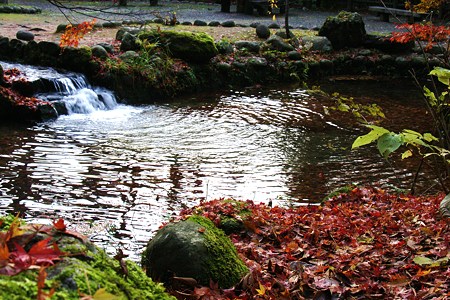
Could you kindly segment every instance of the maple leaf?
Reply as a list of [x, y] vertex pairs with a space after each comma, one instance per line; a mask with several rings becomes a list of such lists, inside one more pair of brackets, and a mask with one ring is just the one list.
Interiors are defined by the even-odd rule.
[[18, 270], [18, 273], [24, 270], [26, 270], [33, 264], [32, 259], [28, 253], [24, 250], [22, 246], [21, 246], [15, 242], [13, 243], [16, 249], [13, 253], [12, 251], [10, 257], [11, 257], [16, 269]]
[[5, 266], [8, 264], [9, 260], [10, 253], [8, 248], [6, 244], [2, 243], [0, 243], [0, 268]]
[[33, 258], [35, 264], [48, 264], [53, 265], [55, 260], [59, 260], [64, 253], [60, 251], [56, 243], [53, 243], [52, 247], [48, 246], [48, 244], [51, 239], [51, 237], [47, 238], [34, 244], [28, 252], [29, 256]]

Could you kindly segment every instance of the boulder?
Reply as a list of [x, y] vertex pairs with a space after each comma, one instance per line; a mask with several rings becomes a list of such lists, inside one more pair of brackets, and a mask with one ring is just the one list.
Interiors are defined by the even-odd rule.
[[229, 41], [225, 40], [220, 40], [215, 43], [216, 47], [218, 50], [220, 54], [229, 54], [233, 53], [233, 49], [234, 50], [232, 45]]
[[247, 50], [254, 53], [259, 53], [260, 49], [260, 44], [259, 42], [247, 41], [236, 41], [235, 44], [236, 48], [240, 50]]
[[157, 281], [161, 281], [169, 284], [172, 276], [193, 278], [202, 285], [209, 286], [211, 281], [218, 283], [219, 287], [224, 288], [229, 288], [238, 283], [243, 276], [249, 272], [247, 268], [238, 256], [235, 248], [230, 239], [208, 219], [200, 216], [191, 216], [186, 220], [170, 224], [159, 230], [155, 236], [148, 244], [142, 258], [142, 264], [145, 268], [148, 276]]
[[267, 25], [262, 24], [258, 24], [256, 28], [256, 35], [260, 38], [266, 39], [270, 37], [270, 30]]
[[265, 43], [269, 46], [270, 49], [275, 50], [282, 52], [286, 52], [293, 51], [294, 49], [294, 47], [288, 43], [286, 42], [280, 37], [276, 35], [272, 35]]
[[[149, 278], [145, 274], [137, 264], [129, 261], [123, 260], [123, 256], [116, 255], [117, 259], [110, 257], [101, 249], [92, 244], [87, 238], [78, 233], [54, 229], [54, 227], [42, 225], [39, 233], [34, 227], [22, 224], [19, 228], [25, 228], [24, 232], [14, 238], [14, 242], [19, 244], [26, 249], [29, 249], [38, 242], [49, 239], [46, 259], [53, 256], [59, 256], [52, 265], [48, 264], [45, 270], [46, 274], [42, 292], [47, 293], [54, 287], [54, 294], [52, 299], [64, 299], [71, 300], [80, 299], [82, 295], [89, 295], [88, 299], [145, 299], [176, 300], [173, 296], [168, 295], [160, 284], [155, 283]], [[38, 293], [37, 280], [39, 272], [39, 266], [33, 266], [13, 276], [0, 275], [0, 299], [38, 299]], [[7, 222], [12, 218], [2, 217], [3, 225]], [[54, 249], [53, 242], [58, 246], [59, 252]], [[0, 224], [0, 230], [5, 231]]]
[[102, 42], [103, 43], [96, 44], [104, 48], [107, 52], [108, 53], [112, 54], [114, 52], [114, 48], [111, 44]]
[[12, 54], [11, 53], [9, 42], [9, 38], [7, 37], [0, 37], [0, 57], [8, 57]]
[[182, 59], [188, 62], [199, 63], [205, 63], [218, 54], [218, 51], [215, 45], [213, 38], [205, 33], [177, 32], [179, 31], [165, 31], [162, 33], [155, 30], [144, 32], [139, 35], [139, 39], [143, 41], [147, 40], [153, 43], [157, 42], [167, 48], [173, 57]]
[[221, 23], [222, 28], [223, 27], [235, 27], [236, 25], [234, 21], [232, 20], [228, 20]]
[[207, 23], [205, 21], [199, 20], [195, 20], [193, 24], [195, 26], [207, 26]]
[[125, 32], [121, 41], [120, 50], [125, 52], [126, 51], [134, 51], [139, 50], [140, 47], [137, 42], [137, 37], [134, 35], [128, 32]]
[[280, 29], [280, 25], [276, 23], [272, 23], [268, 25], [268, 28], [275, 29]]
[[320, 51], [327, 52], [332, 51], [333, 47], [331, 43], [328, 39], [328, 38], [320, 36], [306, 36], [301, 38], [301, 44], [309, 50], [316, 51]]
[[213, 27], [217, 27], [222, 24], [219, 23], [221, 22], [216, 21], [211, 21], [208, 25], [208, 26]]
[[362, 17], [357, 13], [353, 13], [342, 11], [336, 16], [331, 16], [327, 18], [324, 24], [319, 31], [319, 36], [323, 36], [327, 37], [330, 41], [334, 49], [351, 48], [359, 47], [363, 45], [366, 35], [365, 26]]
[[71, 47], [67, 47], [62, 50], [60, 57], [60, 62], [61, 66], [67, 69], [75, 71], [83, 72], [84, 74], [88, 73], [89, 69], [89, 64], [91, 60], [92, 56], [92, 52], [91, 48], [85, 46], [77, 48]]
[[93, 56], [98, 58], [105, 59], [108, 55], [108, 53], [105, 48], [100, 45], [96, 45], [92, 47], [92, 54]]
[[11, 54], [12, 54], [14, 58], [23, 58], [24, 50], [26, 44], [24, 41], [17, 39], [11, 39], [9, 43], [9, 46], [12, 52]]
[[27, 41], [31, 41], [34, 40], [34, 34], [32, 32], [23, 30], [19, 30], [16, 34], [16, 38], [19, 40]]
[[124, 61], [130, 61], [140, 56], [139, 55], [137, 52], [133, 51], [129, 50], [131, 51], [127, 51], [119, 56], [119, 58], [123, 60]]
[[38, 47], [39, 51], [47, 56], [57, 57], [61, 52], [61, 48], [60, 48], [59, 44], [55, 43], [56, 42], [41, 41], [38, 43]]

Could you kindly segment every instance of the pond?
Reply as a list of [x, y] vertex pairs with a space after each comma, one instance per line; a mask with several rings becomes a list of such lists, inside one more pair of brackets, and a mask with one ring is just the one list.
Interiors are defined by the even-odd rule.
[[[0, 211], [6, 213], [21, 213], [26, 219], [47, 223], [62, 216], [72, 228], [82, 231], [112, 254], [119, 247], [137, 261], [138, 254], [160, 225], [182, 209], [206, 200], [225, 197], [284, 205], [298, 205], [317, 202], [334, 189], [351, 183], [367, 185], [409, 187], [413, 173], [403, 164], [393, 166], [382, 159], [372, 147], [351, 152], [351, 144], [355, 137], [364, 133], [349, 116], [339, 117], [326, 115], [323, 108], [333, 104], [327, 97], [313, 95], [303, 88], [292, 86], [272, 88], [257, 87], [214, 94], [199, 94], [194, 97], [181, 98], [168, 104], [133, 106], [121, 104], [87, 113], [75, 113], [32, 126], [0, 125]], [[352, 95], [366, 102], [377, 102], [396, 118], [385, 124], [395, 129], [405, 127], [417, 130], [427, 122], [425, 117], [419, 122], [425, 112], [418, 93], [404, 83], [370, 81], [365, 84], [347, 79], [324, 83], [321, 88], [328, 91], [338, 91], [345, 95]]]

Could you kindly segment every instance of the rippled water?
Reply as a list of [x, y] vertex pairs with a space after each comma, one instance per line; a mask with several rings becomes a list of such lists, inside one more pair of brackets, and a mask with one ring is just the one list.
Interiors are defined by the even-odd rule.
[[[226, 93], [221, 95], [201, 95], [166, 105], [154, 105], [139, 107], [120, 105], [110, 111], [99, 111], [89, 114], [73, 114], [31, 127], [0, 126], [0, 205], [2, 211], [13, 213], [22, 212], [26, 218], [42, 222], [61, 217], [77, 229], [83, 231], [111, 252], [119, 246], [134, 259], [160, 224], [184, 207], [193, 205], [202, 200], [225, 197], [266, 202], [270, 200], [281, 205], [318, 201], [330, 190], [349, 183], [370, 184], [393, 184], [404, 188], [413, 175], [402, 167], [394, 169], [371, 150], [350, 151], [349, 147], [357, 134], [348, 118], [336, 119], [323, 114], [323, 105], [330, 105], [329, 99], [310, 96], [305, 90], [295, 88], [281, 89], [273, 90], [253, 89]], [[422, 108], [408, 96], [407, 104], [403, 92], [386, 105], [393, 111], [402, 110], [403, 115], [423, 113]]]

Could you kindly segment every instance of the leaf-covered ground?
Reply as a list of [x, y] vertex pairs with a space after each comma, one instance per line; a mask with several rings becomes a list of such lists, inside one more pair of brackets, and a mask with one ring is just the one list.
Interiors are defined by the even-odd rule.
[[390, 195], [381, 190], [365, 188], [356, 188], [347, 194], [343, 194], [327, 202], [322, 206], [304, 206], [293, 209], [271, 207], [261, 204], [224, 200], [205, 202], [194, 208], [182, 212], [182, 218], [193, 213], [205, 215], [220, 227], [230, 217], [240, 220], [243, 226], [230, 236], [251, 272], [233, 289], [222, 291], [209, 287], [191, 289], [192, 299], [450, 299], [450, 242], [449, 229], [450, 219], [439, 216], [439, 204], [444, 196], [418, 197]]

